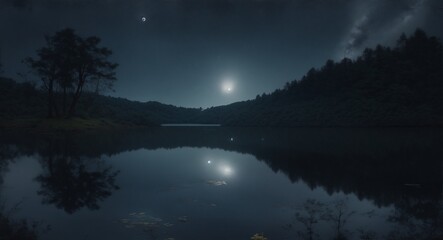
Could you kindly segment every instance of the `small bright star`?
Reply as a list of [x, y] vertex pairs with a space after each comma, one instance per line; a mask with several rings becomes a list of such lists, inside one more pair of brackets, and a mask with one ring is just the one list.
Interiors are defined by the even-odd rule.
[[147, 18], [145, 17], [143, 17], [141, 18], [142, 22], [146, 22]]

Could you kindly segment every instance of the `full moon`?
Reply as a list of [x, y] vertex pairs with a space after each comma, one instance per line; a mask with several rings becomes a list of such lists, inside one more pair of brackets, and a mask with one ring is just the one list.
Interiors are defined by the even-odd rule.
[[225, 80], [222, 84], [222, 91], [227, 94], [232, 93], [234, 89], [234, 85], [232, 81], [230, 80]]

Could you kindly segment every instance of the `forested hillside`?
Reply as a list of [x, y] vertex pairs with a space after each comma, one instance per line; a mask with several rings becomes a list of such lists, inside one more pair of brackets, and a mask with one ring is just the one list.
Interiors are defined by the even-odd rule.
[[[437, 38], [427, 36], [422, 30], [418, 30], [411, 36], [402, 35], [394, 48], [378, 46], [374, 49], [366, 49], [361, 56], [353, 60], [346, 58], [338, 62], [329, 60], [319, 69], [311, 69], [300, 79], [287, 83], [284, 87], [269, 94], [257, 95], [256, 99], [206, 109], [177, 107], [156, 102], [138, 102], [120, 98], [103, 96], [90, 92], [85, 92], [79, 102], [75, 113], [77, 117], [110, 119], [119, 122], [140, 125], [148, 125], [164, 123], [217, 123], [233, 126], [439, 126], [443, 125], [443, 46]], [[47, 112], [46, 108], [47, 97], [43, 91], [29, 83], [18, 83], [8, 78], [0, 78], [0, 118], [4, 118], [45, 117]], [[63, 97], [55, 95], [55, 100]]]
[[[197, 109], [177, 107], [156, 102], [145, 102], [145, 103], [119, 98], [105, 96], [87, 92], [81, 98], [76, 111], [76, 117], [86, 118], [103, 119], [111, 120], [118, 123], [140, 125], [152, 125], [164, 123], [189, 122], [202, 111]], [[18, 83], [10, 79], [4, 78], [0, 78], [0, 89], [2, 94], [0, 94], [0, 119], [37, 118], [43, 118], [47, 117], [47, 96], [44, 91], [40, 90], [30, 83]], [[60, 97], [56, 96], [57, 100]]]
[[255, 100], [235, 103], [227, 106], [215, 107], [204, 111], [204, 122], [219, 122], [229, 125], [254, 126], [408, 126], [443, 125], [443, 77], [442, 44], [436, 37], [428, 37], [422, 30], [418, 30], [410, 37], [402, 35], [394, 48], [378, 46], [374, 49], [366, 49], [361, 56], [354, 60], [345, 58], [337, 63], [329, 59], [321, 69], [312, 69], [302, 78], [286, 84], [283, 89], [279, 89], [270, 94], [257, 95]]

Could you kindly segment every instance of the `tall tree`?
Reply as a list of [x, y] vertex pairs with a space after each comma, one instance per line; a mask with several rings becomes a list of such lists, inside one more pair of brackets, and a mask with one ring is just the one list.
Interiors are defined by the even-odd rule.
[[[100, 38], [94, 36], [83, 38], [77, 35], [73, 29], [67, 28], [55, 33], [53, 36], [46, 37], [46, 46], [37, 51], [37, 58], [27, 58], [26, 61], [29, 65], [40, 77], [45, 88], [48, 92], [48, 117], [58, 116], [71, 117], [74, 113], [82, 92], [88, 84], [94, 91], [98, 92], [103, 86], [107, 88], [112, 88], [112, 83], [116, 80], [115, 73], [118, 64], [109, 61], [108, 58], [112, 55], [112, 51], [107, 48], [98, 46], [101, 42]], [[59, 104], [56, 100], [56, 96], [60, 96], [61, 100]], [[57, 109], [61, 103], [61, 114]]]

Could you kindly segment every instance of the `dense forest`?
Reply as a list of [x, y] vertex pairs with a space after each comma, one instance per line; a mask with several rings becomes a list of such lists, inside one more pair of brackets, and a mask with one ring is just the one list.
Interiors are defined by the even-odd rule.
[[255, 100], [235, 103], [227, 106], [216, 107], [205, 110], [205, 119], [230, 125], [261, 126], [404, 126], [443, 125], [443, 50], [441, 42], [435, 37], [428, 37], [423, 31], [418, 29], [410, 38], [402, 34], [395, 48], [385, 47], [379, 45], [374, 49], [366, 49], [361, 56], [354, 60], [345, 58], [339, 62], [329, 60], [319, 69], [312, 69], [299, 80], [295, 80], [285, 85], [283, 89], [279, 89], [270, 94], [257, 95]]
[[[311, 69], [299, 80], [295, 80], [269, 94], [257, 95], [256, 99], [205, 109], [176, 107], [155, 102], [137, 102], [119, 98], [105, 96], [93, 91], [85, 91], [76, 106], [75, 116], [85, 118], [110, 119], [117, 122], [141, 125], [150, 125], [164, 123], [217, 123], [233, 126], [439, 126], [443, 124], [443, 48], [441, 42], [435, 37], [428, 37], [424, 31], [419, 29], [411, 36], [402, 35], [394, 48], [379, 45], [374, 49], [367, 49], [356, 59], [345, 58], [338, 62], [329, 60], [319, 69]], [[31, 118], [43, 118], [47, 116], [47, 93], [31, 82], [18, 83], [10, 79], [0, 77], [0, 119]], [[62, 93], [55, 92], [53, 99], [63, 99]]]

